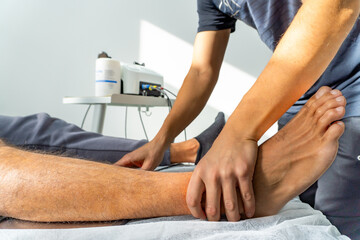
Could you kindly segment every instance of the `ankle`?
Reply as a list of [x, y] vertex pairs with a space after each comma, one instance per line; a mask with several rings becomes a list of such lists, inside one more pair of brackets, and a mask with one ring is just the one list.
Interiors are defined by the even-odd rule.
[[194, 163], [196, 159], [197, 153], [200, 146], [200, 143], [195, 139], [191, 139], [180, 143], [174, 143], [170, 145], [170, 155], [171, 163], [178, 163], [189, 162]]

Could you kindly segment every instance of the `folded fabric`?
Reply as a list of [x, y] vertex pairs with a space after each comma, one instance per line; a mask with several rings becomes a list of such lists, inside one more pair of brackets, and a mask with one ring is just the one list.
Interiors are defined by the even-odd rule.
[[210, 222], [196, 219], [191, 216], [183, 216], [156, 218], [141, 220], [134, 220], [125, 225], [118, 226], [69, 229], [4, 229], [0, 230], [0, 239], [6, 240], [19, 239], [37, 240], [40, 239], [65, 239], [69, 240], [82, 239], [117, 239], [121, 240], [128, 239], [177, 239], [181, 240], [190, 239], [238, 239], [245, 240], [259, 239], [263, 240], [296, 239], [318, 240], [325, 239], [350, 239], [340, 233], [336, 227], [332, 225], [320, 211], [315, 210], [308, 205], [295, 198], [286, 205], [277, 215], [234, 222], [221, 221], [219, 222]]

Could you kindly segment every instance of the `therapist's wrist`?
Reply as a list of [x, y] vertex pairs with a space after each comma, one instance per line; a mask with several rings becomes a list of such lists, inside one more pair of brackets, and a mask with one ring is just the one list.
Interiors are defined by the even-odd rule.
[[222, 132], [235, 141], [249, 140], [258, 142], [257, 141], [261, 138], [259, 137], [259, 132], [258, 134], [255, 127], [251, 126], [251, 123], [248, 123], [242, 120], [229, 118], [227, 123], [226, 123]]
[[160, 131], [154, 138], [154, 139], [151, 141], [157, 145], [162, 146], [162, 148], [167, 149], [173, 141], [173, 139], [165, 133], [164, 133]]

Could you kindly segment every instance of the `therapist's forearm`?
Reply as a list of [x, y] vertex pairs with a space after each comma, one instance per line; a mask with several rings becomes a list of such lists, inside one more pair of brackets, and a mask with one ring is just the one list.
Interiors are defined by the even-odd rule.
[[153, 140], [155, 143], [165, 147], [187, 126], [191, 123], [204, 107], [217, 81], [219, 73], [224, 56], [230, 33], [230, 29], [223, 29], [225, 30], [213, 31], [207, 31], [199, 32], [196, 36], [194, 44], [192, 64], [190, 70], [185, 78], [176, 100], [172, 109], [167, 117], [158, 133]]
[[271, 125], [312, 86], [325, 70], [336, 54], [342, 43], [350, 31], [356, 20], [359, 15], [360, 0], [335, 0], [331, 1], [325, 0], [318, 0], [314, 1], [308, 0], [302, 6], [288, 29], [278, 45], [272, 57], [254, 85], [244, 97], [228, 121], [227, 127], [230, 127], [232, 132], [239, 133], [244, 137], [254, 140], [258, 140]]
[[217, 78], [217, 74], [214, 75], [210, 70], [206, 72], [202, 72], [195, 68], [191, 67], [178, 94], [177, 98], [171, 111], [165, 120], [164, 123], [154, 139], [163, 143], [168, 144], [185, 128], [195, 119], [202, 110], [210, 96], [213, 89], [216, 83]]

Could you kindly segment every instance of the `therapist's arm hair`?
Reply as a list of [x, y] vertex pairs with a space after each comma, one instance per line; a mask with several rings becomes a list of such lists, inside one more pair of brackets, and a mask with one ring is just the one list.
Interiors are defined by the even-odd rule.
[[280, 41], [271, 59], [253, 86], [244, 97], [234, 112], [229, 118], [227, 125], [232, 125], [232, 131], [246, 136], [257, 141], [270, 126], [282, 116], [288, 108], [292, 105], [316, 82], [335, 56], [341, 45], [351, 30], [356, 20], [359, 16], [360, 0], [305, 0], [288, 29]]
[[192, 64], [188, 73], [177, 96], [177, 98], [171, 111], [165, 120], [155, 139], [161, 143], [165, 143], [169, 144], [176, 136], [194, 120], [203, 109], [213, 90], [216, 84], [230, 34], [230, 29], [224, 29], [226, 30], [214, 31], [206, 31], [198, 33], [196, 36], [194, 44]]

